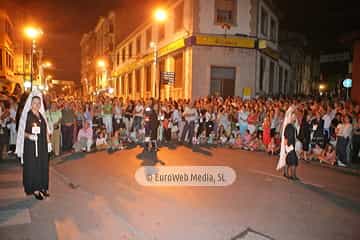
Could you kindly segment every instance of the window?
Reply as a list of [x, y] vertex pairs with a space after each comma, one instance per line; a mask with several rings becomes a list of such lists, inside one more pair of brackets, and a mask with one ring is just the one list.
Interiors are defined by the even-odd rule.
[[121, 83], [122, 93], [124, 96], [126, 92], [125, 89], [125, 75], [121, 76]]
[[136, 40], [136, 55], [137, 55], [141, 53], [141, 36], [138, 36]]
[[179, 88], [183, 87], [183, 53], [179, 54], [174, 57], [175, 59], [175, 82], [174, 87]]
[[288, 85], [287, 87], [288, 83], [288, 71], [286, 70], [284, 70], [284, 92], [286, 95], [287, 91]]
[[133, 78], [133, 74], [132, 72], [128, 74], [128, 94], [131, 95], [133, 91], [133, 81], [132, 83]]
[[8, 35], [11, 40], [12, 38], [12, 27], [9, 21], [7, 19], [5, 22], [5, 30]]
[[125, 62], [126, 58], [126, 50], [124, 47], [122, 50], [122, 62]]
[[151, 80], [152, 76], [151, 69], [151, 64], [150, 64], [146, 66], [146, 91], [149, 92], [151, 91]]
[[0, 70], [2, 70], [3, 64], [3, 59], [2, 50], [0, 47]]
[[178, 31], [182, 29], [183, 28], [184, 14], [184, 3], [183, 1], [175, 7], [174, 14], [174, 27], [175, 31]]
[[268, 34], [268, 16], [269, 18], [267, 11], [263, 8], [261, 8], [261, 33], [265, 36], [269, 35]]
[[117, 65], [121, 64], [120, 63], [120, 53], [118, 52], [117, 51], [116, 60]]
[[277, 25], [274, 18], [271, 18], [270, 25], [270, 40], [275, 41], [277, 40]]
[[235, 67], [217, 67], [211, 66], [211, 74], [210, 91], [210, 95], [219, 95], [224, 97], [233, 96], [234, 96], [236, 73]]
[[273, 90], [274, 85], [275, 71], [275, 64], [272, 60], [270, 63], [269, 81], [269, 93], [272, 94], [274, 89]]
[[279, 93], [282, 93], [283, 89], [282, 90], [283, 80], [283, 68], [281, 67], [279, 67]]
[[135, 79], [136, 83], [135, 87], [136, 89], [136, 93], [140, 93], [141, 91], [141, 82], [140, 69], [137, 69], [135, 72]]
[[158, 30], [158, 41], [160, 41], [164, 39], [165, 37], [165, 24], [160, 24]]
[[264, 76], [265, 72], [265, 65], [266, 63], [264, 58], [262, 56], [260, 59], [260, 71], [259, 86], [259, 90], [262, 91], [263, 89]]
[[236, 22], [236, 0], [216, 0], [215, 3], [216, 14], [215, 12], [216, 17], [215, 22], [218, 24], [225, 24], [223, 23], [231, 24], [235, 24]]
[[152, 27], [149, 27], [146, 31], [146, 49], [150, 47], [150, 44], [152, 40]]
[[134, 57], [132, 55], [132, 51], [133, 45], [131, 42], [128, 47], [129, 58], [130, 58]]

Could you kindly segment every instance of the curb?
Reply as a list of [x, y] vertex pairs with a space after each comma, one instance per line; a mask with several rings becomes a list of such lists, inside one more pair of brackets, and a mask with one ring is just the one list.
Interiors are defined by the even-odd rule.
[[332, 170], [340, 172], [346, 174], [356, 176], [360, 176], [360, 169], [356, 168], [344, 167], [334, 166], [327, 164], [323, 164], [317, 161], [308, 161], [302, 160], [300, 161], [306, 164], [310, 164], [318, 167], [332, 169]]

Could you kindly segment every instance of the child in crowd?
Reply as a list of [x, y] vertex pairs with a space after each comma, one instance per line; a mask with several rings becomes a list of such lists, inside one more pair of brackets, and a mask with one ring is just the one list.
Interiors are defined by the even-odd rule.
[[105, 130], [101, 129], [103, 130], [98, 130], [98, 132], [96, 140], [96, 149], [99, 150], [104, 150], [108, 148], [109, 147], [107, 142], [106, 139], [106, 135]]
[[324, 162], [329, 164], [331, 165], [335, 165], [336, 163], [336, 152], [331, 144], [327, 144], [324, 151], [323, 152], [319, 157], [320, 163]]
[[241, 149], [243, 145], [243, 143], [242, 138], [240, 134], [236, 135], [235, 141], [233, 147], [234, 148]]
[[310, 159], [317, 160], [318, 160], [321, 155], [323, 154], [323, 149], [319, 146], [321, 145], [315, 144], [315, 145], [314, 149], [313, 147], [311, 151], [312, 153]]
[[266, 150], [268, 154], [273, 155], [277, 155], [280, 151], [280, 143], [276, 135], [275, 136], [271, 138], [270, 142], [267, 147], [267, 150]]
[[201, 133], [199, 137], [199, 144], [203, 144], [202, 145], [207, 143], [206, 130], [205, 128]]
[[263, 144], [260, 139], [259, 137], [256, 137], [252, 138], [252, 139], [249, 144], [248, 147], [250, 151], [261, 151], [263, 148]]
[[251, 141], [252, 137], [252, 135], [251, 135], [249, 130], [247, 129], [245, 132], [245, 133], [242, 140], [242, 145], [245, 150], [248, 150], [249, 149], [249, 145]]
[[111, 144], [110, 149], [113, 150], [120, 150], [124, 149], [122, 143], [122, 142], [120, 138], [120, 130], [116, 130], [114, 133], [114, 135], [111, 140]]

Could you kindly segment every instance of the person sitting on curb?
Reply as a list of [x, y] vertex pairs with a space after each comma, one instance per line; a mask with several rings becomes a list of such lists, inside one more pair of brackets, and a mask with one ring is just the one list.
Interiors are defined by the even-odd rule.
[[77, 142], [74, 145], [75, 152], [85, 151], [90, 152], [92, 144], [93, 144], [93, 131], [91, 127], [90, 128], [90, 123], [87, 121], [86, 120], [83, 126], [79, 131], [77, 138]]
[[319, 156], [320, 163], [322, 163], [323, 162], [334, 166], [336, 163], [336, 153], [334, 147], [330, 144], [328, 144], [325, 149], [325, 150], [321, 156]]

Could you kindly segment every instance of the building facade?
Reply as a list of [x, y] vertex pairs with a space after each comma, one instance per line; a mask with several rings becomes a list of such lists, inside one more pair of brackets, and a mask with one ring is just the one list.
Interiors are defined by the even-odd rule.
[[14, 61], [16, 54], [15, 50], [14, 31], [14, 27], [13, 23], [8, 15], [4, 10], [0, 9], [0, 81], [1, 87], [6, 87], [9, 92], [17, 82], [17, 79], [15, 75], [15, 61]]
[[97, 76], [96, 73], [96, 39], [95, 34], [94, 32], [91, 32], [84, 34], [82, 38], [80, 43], [81, 49], [81, 82], [82, 90], [83, 94], [87, 95], [92, 92], [96, 91]]
[[[137, 99], [138, 98], [154, 96], [164, 98], [196, 98], [202, 96], [213, 95], [250, 97], [256, 94], [271, 94], [288, 93], [290, 85], [286, 84], [291, 75], [291, 69], [288, 63], [280, 59], [278, 41], [279, 21], [272, 1], [258, 0], [177, 0], [170, 3], [168, 7], [168, 18], [165, 23], [158, 23], [151, 21], [143, 23], [115, 47], [112, 74], [112, 86], [115, 90], [116, 95]], [[175, 81], [170, 83], [166, 73], [171, 73], [175, 75]]]

